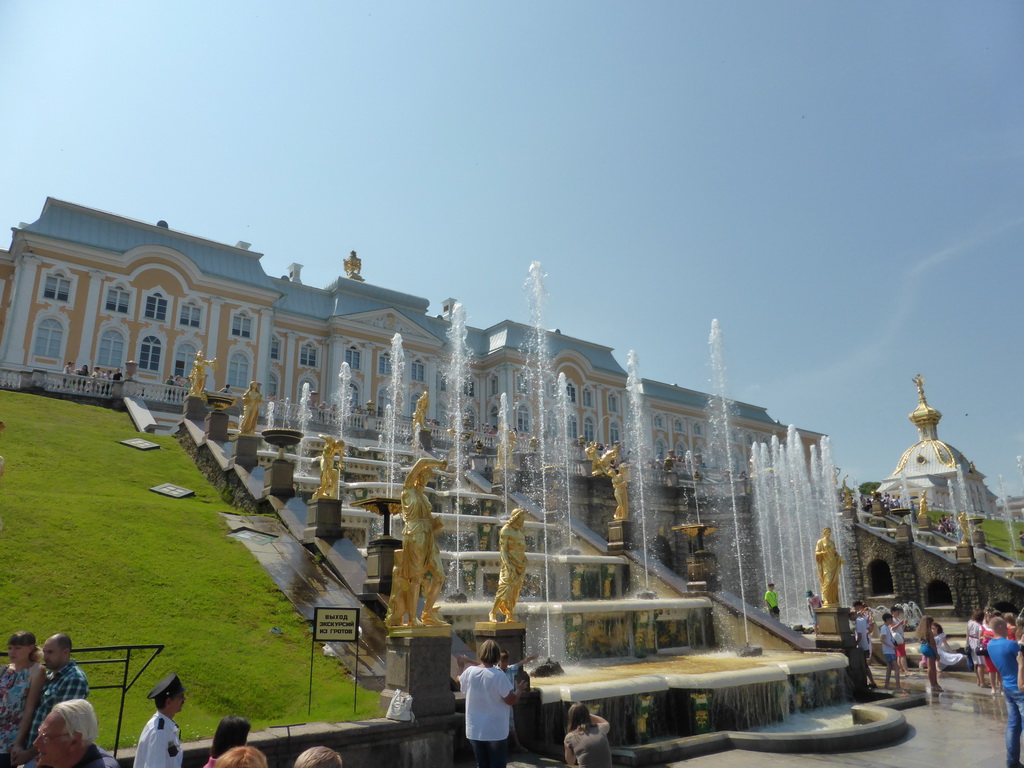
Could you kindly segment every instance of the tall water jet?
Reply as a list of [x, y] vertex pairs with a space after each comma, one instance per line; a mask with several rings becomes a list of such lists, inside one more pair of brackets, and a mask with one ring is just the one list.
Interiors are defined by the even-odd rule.
[[647, 495], [646, 480], [649, 461], [648, 438], [649, 431], [645, 422], [643, 410], [643, 390], [638, 371], [638, 357], [634, 349], [628, 352], [627, 378], [628, 422], [626, 426], [629, 439], [630, 462], [633, 466], [632, 483], [641, 530], [645, 590], [650, 591], [649, 569], [649, 549]]
[[352, 405], [351, 388], [351, 370], [349, 364], [343, 360], [340, 366], [338, 376], [338, 387], [334, 394], [334, 403], [337, 422], [339, 439], [344, 439], [344, 431]]
[[275, 429], [276, 402], [272, 400], [267, 403], [266, 409], [267, 417], [267, 429]]
[[[546, 504], [548, 497], [547, 476], [543, 469], [548, 463], [548, 454], [546, 418], [547, 414], [546, 395], [553, 384], [551, 372], [552, 363], [548, 347], [548, 334], [542, 324], [547, 295], [543, 280], [544, 275], [540, 261], [533, 261], [530, 266], [528, 278], [525, 285], [531, 321], [532, 333], [528, 352], [530, 380], [529, 388], [535, 395], [536, 410], [533, 434], [538, 439], [538, 460], [541, 505], [544, 523], [548, 523]], [[542, 533], [544, 561], [544, 601], [547, 606], [546, 614], [547, 654], [551, 657], [551, 602], [549, 550], [549, 532], [545, 525]]]
[[462, 548], [461, 516], [464, 485], [464, 442], [462, 437], [466, 415], [466, 389], [469, 383], [469, 367], [470, 351], [467, 344], [468, 332], [465, 309], [461, 303], [455, 303], [451, 313], [451, 320], [447, 335], [450, 354], [445, 376], [448, 388], [447, 409], [447, 421], [452, 435], [454, 460], [452, 464], [455, 484], [455, 544], [451, 566], [455, 572], [454, 589], [456, 593], [462, 592], [462, 571], [460, 559]]
[[572, 544], [572, 448], [575, 435], [570, 434], [570, 424], [571, 408], [569, 402], [567, 381], [564, 373], [559, 373], [558, 377], [556, 394], [559, 434], [559, 439], [556, 444], [555, 459], [555, 465], [561, 467], [563, 471], [565, 516], [566, 546], [562, 549], [566, 553], [575, 553]]
[[743, 564], [744, 558], [742, 543], [741, 528], [730, 459], [731, 449], [731, 405], [727, 397], [727, 381], [722, 344], [722, 333], [717, 319], [713, 319], [709, 342], [711, 353], [712, 383], [713, 394], [708, 403], [711, 428], [709, 447], [713, 447], [712, 455], [723, 471], [732, 512], [740, 596], [743, 612], [744, 646], [750, 646], [747, 619], [747, 606]]
[[299, 449], [299, 461], [302, 474], [307, 474], [311, 463], [307, 460], [307, 445], [308, 439], [306, 433], [309, 423], [312, 419], [313, 414], [311, 404], [311, 388], [309, 382], [304, 382], [302, 386], [298, 411], [298, 417], [299, 429], [302, 433]]
[[386, 412], [384, 444], [387, 467], [388, 496], [394, 498], [396, 480], [400, 482], [396, 449], [399, 434], [399, 419], [403, 411], [406, 395], [406, 387], [404, 375], [405, 359], [402, 335], [396, 332], [392, 339], [390, 353], [390, 378], [388, 388], [388, 395], [390, 410]]
[[1002, 512], [1003, 520], [1006, 526], [1008, 539], [1007, 544], [1007, 554], [1015, 559], [1019, 559], [1016, 554], [1017, 550], [1012, 522], [1012, 518], [1009, 507], [1007, 490], [1002, 473], [999, 476], [999, 495], [1002, 502]]
[[500, 469], [501, 474], [503, 498], [503, 508], [506, 512], [510, 509], [509, 504], [509, 491], [511, 483], [510, 474], [512, 470], [513, 453], [514, 447], [512, 440], [512, 432], [509, 425], [509, 410], [507, 393], [502, 392], [500, 396], [498, 463], [496, 470]]

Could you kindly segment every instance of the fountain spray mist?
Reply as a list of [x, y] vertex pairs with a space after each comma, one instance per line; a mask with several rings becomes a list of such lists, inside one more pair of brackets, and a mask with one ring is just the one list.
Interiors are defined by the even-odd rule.
[[403, 410], [406, 392], [404, 377], [405, 360], [402, 335], [396, 332], [392, 339], [390, 354], [391, 370], [388, 391], [389, 401], [386, 412], [385, 437], [385, 454], [387, 466], [388, 497], [395, 497], [394, 485], [399, 478], [396, 448], [398, 437], [398, 422]]
[[454, 550], [451, 567], [455, 570], [455, 592], [461, 592], [462, 573], [461, 564], [462, 541], [461, 530], [462, 497], [464, 490], [463, 464], [465, 460], [462, 433], [465, 416], [466, 398], [465, 390], [469, 381], [469, 349], [467, 343], [468, 331], [464, 306], [456, 302], [451, 313], [451, 321], [447, 334], [450, 356], [446, 372], [446, 379], [448, 387], [447, 420], [453, 435], [454, 466], [448, 469], [454, 472], [456, 525]]
[[650, 590], [649, 560], [648, 512], [646, 502], [646, 488], [647, 468], [649, 461], [648, 438], [649, 431], [645, 422], [643, 411], [643, 390], [638, 371], [638, 356], [634, 350], [630, 350], [628, 354], [627, 376], [628, 420], [627, 430], [633, 475], [632, 484], [637, 502], [637, 512], [641, 525], [642, 544], [645, 590]]

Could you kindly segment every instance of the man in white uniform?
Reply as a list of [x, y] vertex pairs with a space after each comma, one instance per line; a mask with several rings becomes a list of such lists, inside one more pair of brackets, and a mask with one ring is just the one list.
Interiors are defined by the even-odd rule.
[[147, 696], [155, 702], [157, 712], [147, 723], [141, 735], [133, 768], [181, 768], [183, 759], [178, 727], [173, 718], [181, 711], [186, 700], [185, 690], [176, 674], [172, 673], [158, 683]]

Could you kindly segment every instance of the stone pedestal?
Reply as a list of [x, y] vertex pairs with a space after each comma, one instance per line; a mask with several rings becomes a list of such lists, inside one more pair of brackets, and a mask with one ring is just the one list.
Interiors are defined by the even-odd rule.
[[863, 693], [867, 691], [866, 671], [867, 667], [863, 651], [856, 647], [856, 638], [849, 620], [849, 608], [838, 606], [831, 606], [815, 609], [818, 620], [818, 632], [815, 638], [816, 647], [823, 650], [843, 652], [848, 657], [848, 674], [855, 691]]
[[432, 432], [428, 429], [420, 429], [417, 434], [418, 436], [418, 444], [426, 451], [432, 451]]
[[385, 688], [381, 695], [381, 705], [386, 710], [397, 688], [413, 696], [412, 709], [417, 718], [455, 713], [455, 697], [450, 689], [451, 667], [451, 627], [391, 628], [387, 642]]
[[185, 399], [183, 413], [185, 418], [190, 420], [197, 421], [202, 420], [205, 416], [208, 410], [208, 406], [202, 397], [198, 396], [187, 395]]
[[703, 550], [686, 555], [687, 573], [688, 581], [692, 583], [704, 583], [704, 589], [715, 589], [717, 577], [717, 557], [711, 552]]
[[980, 526], [972, 528], [971, 541], [974, 546], [979, 547], [985, 547], [987, 544], [986, 535], [984, 531]]
[[489, 639], [495, 641], [501, 650], [509, 652], [509, 664], [519, 663], [525, 656], [525, 638], [526, 628], [523, 622], [476, 622], [474, 629], [478, 649], [482, 642]]
[[965, 544], [961, 543], [956, 545], [956, 562], [959, 564], [974, 564], [976, 559], [973, 546], [970, 544]]
[[844, 506], [841, 515], [841, 519], [845, 521], [852, 521], [856, 520], [856, 516], [857, 510], [852, 506]]
[[215, 442], [227, 442], [229, 438], [228, 431], [228, 426], [229, 420], [228, 415], [225, 411], [215, 410], [210, 412], [206, 415], [205, 424], [205, 436], [207, 440]]
[[895, 542], [901, 544], [906, 544], [913, 543], [914, 539], [911, 525], [904, 520], [896, 526]]
[[608, 553], [615, 554], [630, 550], [635, 549], [634, 526], [633, 521], [627, 520], [613, 520], [608, 523]]
[[258, 449], [262, 445], [263, 441], [261, 437], [254, 435], [242, 435], [240, 434], [235, 437], [234, 464], [250, 471], [258, 465]]
[[926, 514], [919, 514], [917, 517], [918, 531], [933, 531], [933, 524], [930, 515]]
[[285, 498], [295, 497], [294, 480], [294, 465], [288, 459], [274, 459], [265, 475], [265, 490], [267, 494]]
[[367, 577], [363, 586], [363, 592], [370, 594], [381, 594], [387, 597], [391, 594], [393, 582], [393, 572], [395, 556], [395, 551], [402, 547], [401, 540], [390, 536], [387, 536], [372, 540], [367, 547]]
[[304, 533], [304, 543], [312, 543], [315, 538], [341, 538], [343, 534], [341, 526], [341, 503], [339, 499], [324, 498], [314, 499], [307, 504], [307, 526]]
[[814, 609], [818, 619], [818, 636], [828, 638], [833, 636], [853, 638], [853, 629], [849, 620], [849, 608], [838, 606], [831, 606]]

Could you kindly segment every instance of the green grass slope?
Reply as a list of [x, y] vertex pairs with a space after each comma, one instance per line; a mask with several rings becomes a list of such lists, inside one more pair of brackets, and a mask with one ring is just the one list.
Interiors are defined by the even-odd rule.
[[[162, 448], [144, 453], [118, 443], [136, 435], [127, 415], [101, 408], [0, 390], [0, 418], [8, 427], [0, 436], [0, 453], [7, 463], [0, 485], [0, 642], [16, 630], [28, 629], [41, 640], [56, 632], [68, 632], [77, 647], [159, 643], [167, 646], [127, 695], [120, 745], [133, 745], [154, 710], [145, 693], [170, 670], [178, 673], [187, 688], [188, 702], [177, 720], [187, 741], [211, 735], [222, 715], [247, 716], [255, 726], [375, 716], [378, 696], [360, 690], [358, 712], [353, 712], [353, 684], [336, 662], [314, 652], [313, 713], [307, 716], [310, 654], [309, 629], [243, 544], [225, 537], [227, 529], [217, 513], [230, 511], [172, 437], [149, 437]], [[120, 696], [113, 690], [96, 690], [90, 697], [100, 716], [102, 744], [112, 746]], [[167, 481], [196, 491], [192, 499], [170, 499], [147, 490]], [[113, 667], [86, 666], [92, 684], [112, 683], [120, 677]]]

